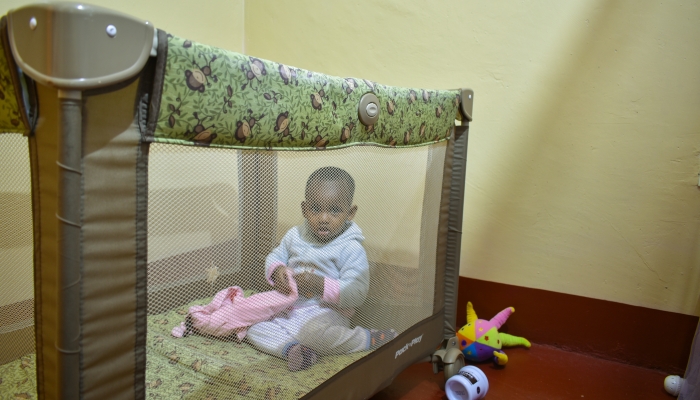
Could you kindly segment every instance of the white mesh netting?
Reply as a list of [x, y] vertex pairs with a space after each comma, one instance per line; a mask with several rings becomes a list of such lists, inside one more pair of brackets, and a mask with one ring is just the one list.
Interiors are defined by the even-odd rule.
[[34, 291], [33, 268], [33, 236], [30, 167], [27, 138], [17, 134], [1, 134], [0, 139], [0, 205], [0, 291], [0, 392], [15, 395], [35, 392], [34, 335]]
[[[149, 157], [148, 240], [148, 326], [146, 383], [148, 396], [161, 399], [182, 396], [197, 398], [298, 398], [413, 325], [432, 315], [437, 234], [445, 144], [405, 149], [359, 146], [324, 152], [259, 152], [152, 144]], [[316, 176], [307, 183], [312, 172], [327, 166]], [[266, 278], [275, 279], [277, 292]], [[289, 275], [280, 272], [289, 267]]]

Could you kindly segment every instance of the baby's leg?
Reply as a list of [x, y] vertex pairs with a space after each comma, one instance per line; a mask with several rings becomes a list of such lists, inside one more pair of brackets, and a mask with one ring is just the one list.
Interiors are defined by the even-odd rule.
[[285, 329], [283, 325], [279, 323], [281, 318], [276, 318], [271, 321], [260, 322], [251, 326], [248, 330], [246, 337], [252, 345], [261, 351], [282, 358], [286, 358], [285, 353], [286, 348], [292, 343], [296, 342], [293, 336]]
[[317, 359], [316, 353], [312, 350], [300, 344], [295, 337], [298, 332], [298, 328], [299, 324], [295, 322], [293, 311], [289, 318], [276, 318], [271, 321], [261, 322], [250, 327], [246, 337], [253, 346], [264, 352], [287, 360], [289, 370], [295, 371], [306, 369], [316, 363]]
[[303, 322], [299, 329], [297, 340], [302, 344], [314, 350], [320, 355], [336, 355], [368, 350], [371, 342], [371, 336], [368, 330], [360, 327], [350, 328], [350, 320], [332, 309], [315, 306], [297, 310]]

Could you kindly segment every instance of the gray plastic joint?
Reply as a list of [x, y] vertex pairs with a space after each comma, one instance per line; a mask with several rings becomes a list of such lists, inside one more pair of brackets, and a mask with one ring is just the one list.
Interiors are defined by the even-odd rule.
[[460, 110], [462, 114], [468, 121], [472, 121], [472, 115], [474, 96], [474, 91], [471, 89], [467, 89], [463, 88], [461, 91], [461, 100], [460, 104], [461, 104]]
[[59, 99], [81, 100], [82, 96], [82, 92], [78, 90], [67, 90], [59, 89], [57, 94]]
[[157, 56], [158, 42], [159, 44], [158, 37], [158, 30], [154, 28], [153, 33], [153, 39], [150, 54], [151, 57], [155, 57]]
[[379, 111], [377, 104], [373, 102], [370, 102], [366, 107], [366, 112], [369, 117], [373, 117], [377, 115]]
[[[104, 87], [130, 79], [140, 73], [157, 45], [154, 35], [155, 27], [149, 22], [137, 19], [125, 14], [100, 7], [82, 3], [64, 2], [47, 3], [29, 5], [12, 10], [7, 14], [9, 41], [13, 56], [19, 68], [27, 75], [40, 84], [61, 89], [83, 90]], [[90, 62], [76, 62], [76, 60], [90, 60]]]
[[369, 126], [374, 124], [378, 121], [380, 113], [379, 100], [374, 93], [365, 93], [360, 100], [358, 107], [358, 115], [360, 122], [366, 126]]

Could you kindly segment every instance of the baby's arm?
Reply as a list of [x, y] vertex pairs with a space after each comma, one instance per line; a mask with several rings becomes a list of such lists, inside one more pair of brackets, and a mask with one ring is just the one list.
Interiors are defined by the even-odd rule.
[[353, 308], [361, 306], [364, 302], [369, 288], [369, 283], [370, 279], [368, 262], [365, 250], [359, 242], [352, 242], [344, 250], [342, 256], [339, 260], [340, 275], [340, 279], [325, 278], [324, 283], [323, 300], [329, 303], [337, 304], [341, 308]]
[[286, 264], [289, 257], [288, 252], [288, 245], [290, 238], [290, 230], [283, 238], [279, 246], [278, 246], [267, 256], [265, 266], [265, 275], [267, 280], [276, 290], [285, 295], [288, 295], [291, 291], [286, 273]]
[[319, 275], [315, 274], [311, 272], [304, 272], [293, 275], [298, 287], [299, 293], [309, 298], [317, 296], [323, 296], [325, 287], [325, 278]]
[[292, 291], [291, 287], [287, 273], [288, 267], [280, 266], [276, 268], [271, 277], [272, 283], [275, 290], [284, 295], [288, 296]]

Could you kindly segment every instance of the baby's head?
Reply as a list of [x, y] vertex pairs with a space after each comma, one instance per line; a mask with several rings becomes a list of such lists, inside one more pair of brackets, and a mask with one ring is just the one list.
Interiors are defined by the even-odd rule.
[[347, 222], [353, 219], [358, 207], [352, 204], [355, 186], [354, 180], [346, 171], [336, 167], [323, 167], [313, 172], [307, 180], [305, 192], [305, 200], [302, 204], [302, 212], [304, 217], [308, 222], [311, 232], [316, 239], [322, 242], [329, 242], [345, 230]]

